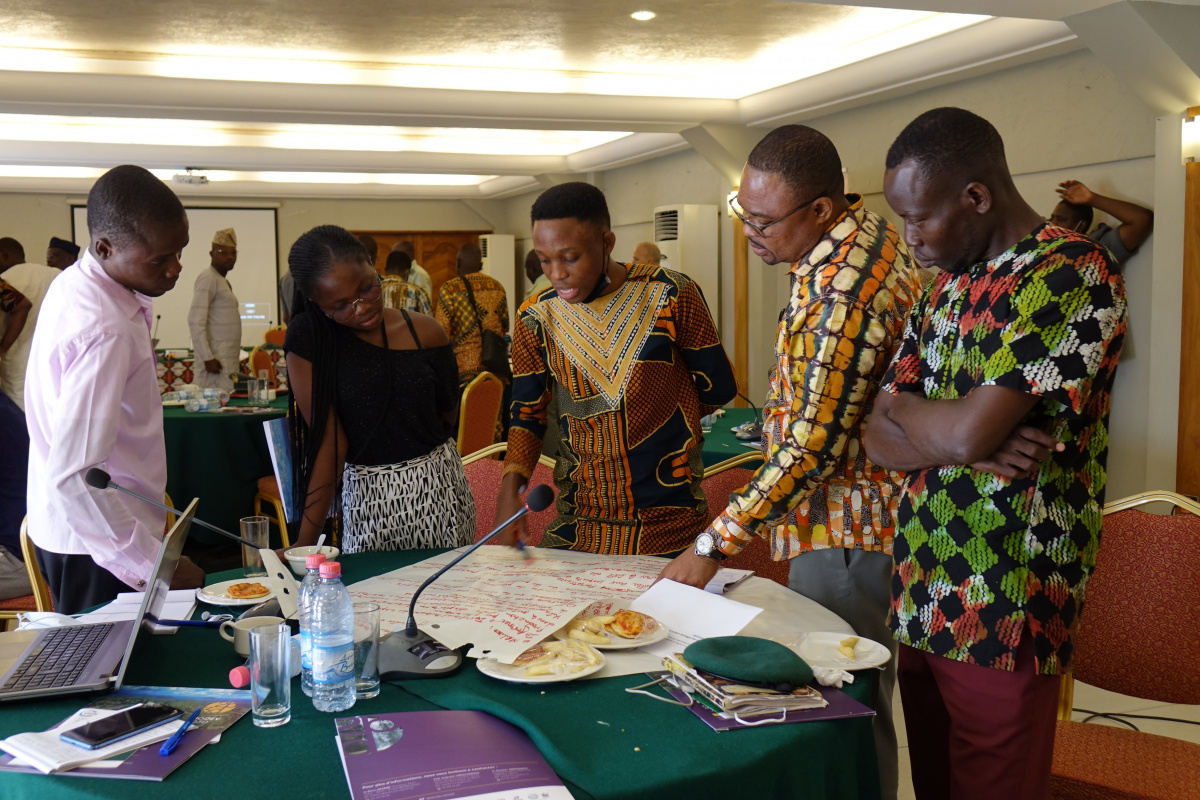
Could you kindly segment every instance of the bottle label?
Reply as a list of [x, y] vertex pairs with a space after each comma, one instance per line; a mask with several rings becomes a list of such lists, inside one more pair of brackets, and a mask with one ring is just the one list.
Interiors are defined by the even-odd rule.
[[302, 668], [306, 670], [312, 670], [312, 664], [311, 639], [311, 634], [306, 632], [301, 632], [299, 635], [300, 642], [301, 662]]
[[311, 654], [313, 681], [317, 683], [337, 683], [354, 679], [354, 652], [352, 643], [347, 643], [328, 647], [312, 646], [310, 650]]

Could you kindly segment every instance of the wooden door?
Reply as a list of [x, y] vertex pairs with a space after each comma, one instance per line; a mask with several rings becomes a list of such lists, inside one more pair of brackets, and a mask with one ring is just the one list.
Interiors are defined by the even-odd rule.
[[488, 231], [352, 231], [356, 235], [367, 233], [374, 237], [378, 246], [376, 268], [381, 273], [385, 270], [387, 257], [395, 243], [406, 240], [413, 242], [417, 263], [430, 274], [433, 288], [432, 302], [436, 311], [437, 297], [442, 283], [457, 276], [457, 252], [466, 243], [478, 244], [480, 235], [493, 233]]
[[1180, 394], [1178, 431], [1176, 492], [1193, 496], [1200, 495], [1200, 163], [1186, 163], [1183, 296], [1181, 335]]

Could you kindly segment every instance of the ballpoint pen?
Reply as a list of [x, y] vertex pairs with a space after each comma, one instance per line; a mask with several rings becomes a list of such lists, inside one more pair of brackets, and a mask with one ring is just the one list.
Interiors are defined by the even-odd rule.
[[202, 707], [197, 707], [188, 717], [179, 730], [166, 740], [160, 748], [159, 753], [164, 756], [169, 755], [176, 749], [186, 731], [188, 730], [199, 715]]

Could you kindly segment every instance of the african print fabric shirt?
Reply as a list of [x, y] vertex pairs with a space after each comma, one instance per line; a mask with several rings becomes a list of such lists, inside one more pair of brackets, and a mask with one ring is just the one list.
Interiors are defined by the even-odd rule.
[[384, 275], [381, 281], [384, 307], [432, 315], [432, 309], [430, 299], [423, 289], [415, 284], [403, 280], [397, 276], [391, 275]]
[[[461, 383], [473, 378], [481, 371], [482, 339], [480, 324], [503, 338], [509, 331], [509, 315], [505, 290], [498, 280], [477, 271], [464, 277], [457, 277], [442, 284], [438, 294], [436, 318], [447, 332], [456, 355]], [[471, 307], [464, 280], [470, 280], [479, 315]]]
[[505, 471], [530, 476], [540, 454], [552, 392], [557, 405], [561, 436], [554, 476], [558, 491], [556, 520], [549, 525], [541, 545], [610, 554], [672, 554], [689, 547], [710, 519], [700, 481], [703, 468], [700, 417], [733, 400], [738, 386], [699, 286], [682, 274], [654, 265], [629, 265], [627, 280], [614, 292], [588, 303], [568, 304], [551, 287], [524, 301], [514, 333], [512, 415]]
[[13, 286], [0, 278], [0, 311], [7, 313], [11, 313], [16, 306], [24, 299], [24, 295]]
[[1125, 287], [1109, 254], [1084, 235], [1043, 224], [1007, 251], [958, 274], [941, 273], [910, 318], [903, 341], [883, 382], [885, 392], [919, 392], [932, 401], [961, 398], [978, 386], [1005, 386], [1041, 398], [1022, 423], [1045, 430], [1066, 446], [1051, 455], [1031, 478], [1012, 480], [958, 464], [910, 472], [899, 508], [892, 592], [892, 626], [897, 641], [951, 659], [1011, 671], [1023, 630], [1028, 625], [1041, 675], [1067, 671], [1086, 581], [1094, 565], [1100, 539], [1112, 385], [1126, 327]]
[[732, 495], [725, 511], [713, 521], [711, 530], [720, 537], [722, 551], [732, 555], [744, 547], [754, 535], [769, 535], [774, 560], [784, 560], [814, 548], [843, 547], [890, 553], [902, 476], [870, 463], [861, 444], [861, 430], [910, 312], [920, 294], [920, 277], [896, 229], [882, 217], [864, 209], [861, 196], [849, 195], [851, 206], [803, 259], [791, 267], [791, 298], [780, 319], [775, 347], [776, 358], [765, 408], [763, 443], [766, 459], [747, 485]]

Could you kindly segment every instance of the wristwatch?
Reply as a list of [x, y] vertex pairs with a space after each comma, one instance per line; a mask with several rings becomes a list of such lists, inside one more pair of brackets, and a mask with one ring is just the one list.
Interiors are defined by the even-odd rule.
[[709, 531], [705, 531], [698, 536], [695, 542], [695, 554], [712, 559], [716, 561], [723, 561], [728, 557], [719, 548], [720, 540]]

